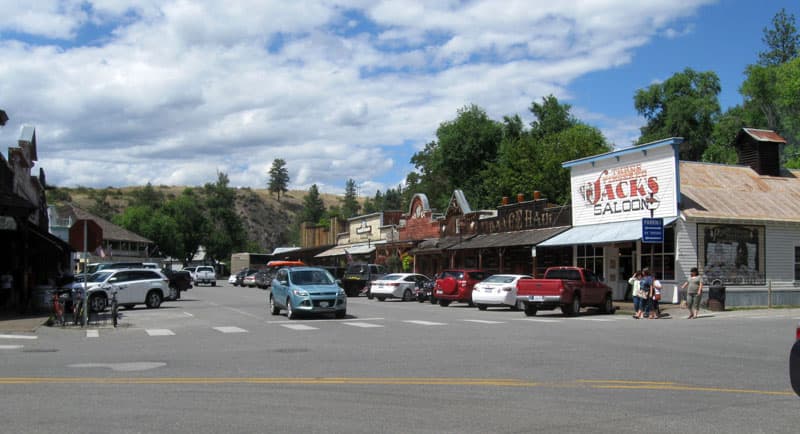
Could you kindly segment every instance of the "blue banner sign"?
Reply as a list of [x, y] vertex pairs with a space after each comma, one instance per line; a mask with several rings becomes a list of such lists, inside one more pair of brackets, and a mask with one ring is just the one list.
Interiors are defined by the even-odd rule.
[[664, 229], [663, 227], [664, 223], [663, 218], [642, 218], [642, 243], [664, 243]]

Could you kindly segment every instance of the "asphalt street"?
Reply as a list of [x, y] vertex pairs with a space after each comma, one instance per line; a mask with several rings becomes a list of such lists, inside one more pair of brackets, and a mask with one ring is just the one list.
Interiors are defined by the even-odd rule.
[[346, 319], [312, 318], [291, 321], [267, 312], [267, 290], [234, 287], [222, 281], [215, 287], [194, 287], [178, 301], [166, 301], [160, 309], [122, 310], [121, 327], [113, 329], [108, 322], [84, 328], [41, 327], [34, 333], [0, 334], [0, 426], [4, 432], [195, 432], [371, 432], [473, 433], [483, 432], [732, 433], [795, 433], [800, 431], [800, 400], [789, 386], [788, 355], [800, 316], [800, 310], [791, 309], [706, 312], [698, 319], [635, 320], [628, 314], [603, 315], [585, 311], [576, 318], [563, 317], [557, 310], [527, 317], [521, 312], [497, 308], [481, 311], [458, 303], [445, 308], [425, 303], [350, 298]]

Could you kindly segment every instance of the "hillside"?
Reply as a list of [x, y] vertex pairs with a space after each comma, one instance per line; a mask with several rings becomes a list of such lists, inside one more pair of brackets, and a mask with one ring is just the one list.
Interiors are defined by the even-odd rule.
[[[240, 217], [251, 245], [258, 247], [258, 252], [264, 253], [271, 252], [274, 248], [291, 244], [291, 227], [296, 215], [303, 210], [303, 200], [307, 192], [296, 190], [290, 191], [281, 196], [280, 202], [265, 189], [236, 188], [236, 210]], [[98, 207], [98, 203], [106, 203], [100, 208], [105, 208], [108, 215], [122, 213], [131, 201], [132, 192], [143, 187], [134, 187], [95, 189], [81, 187], [77, 188], [58, 188], [48, 193], [48, 202], [52, 203], [69, 200], [85, 210], [91, 210]], [[179, 186], [154, 186], [155, 190], [161, 193], [168, 199], [176, 197], [187, 187]], [[327, 208], [333, 205], [339, 205], [340, 196], [329, 194], [320, 194]], [[200, 193], [203, 189], [194, 187], [195, 192]]]

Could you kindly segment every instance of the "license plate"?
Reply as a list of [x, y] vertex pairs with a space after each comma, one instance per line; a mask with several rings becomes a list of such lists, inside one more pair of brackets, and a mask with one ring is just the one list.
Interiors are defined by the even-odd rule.
[[437, 289], [436, 294], [443, 294], [443, 290], [438, 290]]
[[321, 307], [329, 307], [329, 302], [323, 301], [324, 302], [320, 302], [319, 305]]
[[544, 297], [542, 296], [533, 296], [529, 298], [532, 300], [530, 301], [538, 302], [536, 301], [540, 302], [544, 301]]
[[488, 293], [492, 293], [493, 291], [493, 289], [489, 288], [485, 289], [484, 288], [484, 292]]

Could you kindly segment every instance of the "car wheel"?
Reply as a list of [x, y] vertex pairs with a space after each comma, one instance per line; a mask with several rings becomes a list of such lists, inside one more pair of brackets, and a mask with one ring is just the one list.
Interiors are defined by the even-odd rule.
[[214, 287], [216, 286], [216, 282], [211, 282], [211, 286]]
[[410, 289], [406, 289], [403, 295], [403, 301], [410, 301], [413, 299], [413, 295]]
[[614, 311], [613, 306], [613, 302], [610, 296], [606, 295], [604, 299], [604, 301], [600, 309], [601, 312], [605, 314], [612, 314]]
[[274, 299], [271, 294], [269, 298], [269, 302], [270, 310], [272, 315], [278, 315], [280, 312], [280, 307], [279, 307], [274, 303]]
[[291, 299], [287, 297], [286, 305], [287, 315], [287, 319], [291, 320], [296, 319], [296, 314], [293, 309]]
[[419, 296], [418, 295], [417, 300], [419, 303], [424, 303], [425, 299], [421, 296]]
[[447, 300], [440, 299], [439, 298], [438, 303], [441, 307], [445, 307], [449, 306], [450, 302], [451, 301]]
[[169, 289], [169, 298], [172, 300], [177, 300], [179, 297], [179, 291], [174, 286], [170, 286]]
[[147, 293], [145, 303], [148, 308], [158, 308], [161, 304], [162, 300], [162, 296], [160, 292], [156, 290], [152, 290]]
[[97, 294], [99, 295], [93, 295], [89, 300], [89, 306], [91, 312], [100, 312], [104, 311], [107, 305], [107, 300], [105, 296]]
[[535, 316], [537, 312], [537, 308], [532, 304], [528, 304], [523, 307], [523, 310], [526, 316]]
[[126, 309], [134, 309], [135, 305], [133, 304], [125, 304], [122, 306]]
[[375, 297], [379, 300], [378, 301], [382, 302], [385, 301], [385, 297], [381, 296], [380, 296]]
[[374, 298], [373, 293], [372, 295], [371, 290], [368, 290], [367, 293], [367, 298], [371, 300], [372, 299]]
[[479, 310], [483, 311], [487, 310], [487, 306], [483, 304], [478, 304], [477, 306]]
[[562, 305], [561, 309], [565, 316], [575, 316], [579, 314], [580, 310], [580, 296], [575, 295], [571, 303], [566, 305]]
[[431, 294], [430, 300], [429, 300], [431, 304], [437, 304], [437, 299], [432, 295]]
[[345, 318], [346, 314], [346, 310], [340, 310], [335, 312], [335, 318], [340, 319], [341, 319]]

